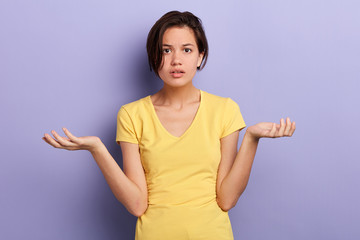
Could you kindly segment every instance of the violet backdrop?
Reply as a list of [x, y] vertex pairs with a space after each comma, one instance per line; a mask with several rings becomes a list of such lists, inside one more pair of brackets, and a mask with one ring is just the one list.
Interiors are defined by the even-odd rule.
[[297, 122], [297, 130], [292, 138], [261, 140], [248, 187], [234, 208], [229, 212], [235, 238], [251, 240], [260, 239], [294, 240], [313, 239], [360, 239], [360, 200], [359, 124], [360, 34], [360, 3], [356, 1], [311, 0], [295, 1], [291, 0], [225, 1], [122, 1], [108, 0], [102, 1], [68, 0], [48, 1], [44, 0], [22, 1], [0, 0], [0, 105], [1, 109], [0, 212], [0, 239], [88, 239], [133, 239], [136, 219], [115, 199], [90, 154], [84, 151], [70, 152], [52, 148], [42, 141], [43, 134], [53, 129], [59, 131], [64, 125], [76, 135], [95, 135], [100, 137], [116, 160], [121, 164], [121, 152], [115, 141], [116, 115], [121, 105], [156, 92], [162, 84], [149, 70], [145, 47], [147, 33], [153, 24], [161, 15], [170, 10], [191, 11], [203, 20], [210, 47], [208, 64], [194, 79], [195, 85], [202, 90], [225, 97], [230, 97], [238, 103], [248, 126], [261, 121], [277, 121], [286, 115]]

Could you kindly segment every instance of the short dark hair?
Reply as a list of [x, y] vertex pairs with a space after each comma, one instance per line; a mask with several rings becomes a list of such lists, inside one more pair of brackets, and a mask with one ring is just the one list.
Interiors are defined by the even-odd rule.
[[203, 55], [202, 61], [198, 69], [199, 70], [203, 69], [207, 61], [208, 53], [208, 44], [207, 40], [202, 24], [201, 20], [190, 12], [170, 11], [162, 16], [153, 26], [149, 32], [147, 39], [147, 51], [150, 70], [154, 69], [154, 71], [158, 76], [158, 71], [161, 67], [162, 61], [162, 44], [163, 36], [166, 30], [171, 27], [188, 27], [193, 30], [199, 52], [204, 54]]

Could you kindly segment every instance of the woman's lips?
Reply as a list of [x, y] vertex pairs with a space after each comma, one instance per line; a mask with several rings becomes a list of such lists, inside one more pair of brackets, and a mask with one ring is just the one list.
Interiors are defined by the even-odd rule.
[[169, 73], [175, 78], [179, 78], [181, 77], [186, 73], [184, 71], [180, 70], [174, 70]]

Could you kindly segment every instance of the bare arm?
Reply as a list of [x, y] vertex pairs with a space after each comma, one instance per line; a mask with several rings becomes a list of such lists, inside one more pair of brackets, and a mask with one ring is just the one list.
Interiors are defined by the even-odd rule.
[[238, 132], [235, 132], [221, 139], [221, 149], [222, 155], [221, 164], [219, 168], [217, 187], [217, 198], [218, 204], [222, 210], [227, 211], [234, 207], [247, 185], [249, 178], [251, 169], [255, 155], [258, 143], [259, 141], [253, 140], [249, 137], [248, 132], [245, 133], [239, 152], [237, 152], [237, 146]]
[[127, 209], [132, 214], [136, 216], [140, 216], [147, 210], [147, 190], [145, 176], [141, 165], [138, 145], [136, 144], [120, 142], [123, 154], [124, 173], [108, 151], [105, 146], [98, 137], [75, 137], [66, 129], [63, 130], [68, 138], [59, 136], [55, 131], [51, 131], [54, 137], [53, 139], [49, 134], [45, 134], [43, 139], [53, 147], [70, 150], [88, 150], [92, 155], [103, 174], [107, 182], [115, 196]]
[[258, 144], [260, 138], [265, 137], [276, 138], [274, 137], [292, 136], [295, 130], [295, 122], [291, 123], [290, 119], [286, 118], [286, 124], [283, 119], [280, 120], [280, 124], [270, 123], [259, 123], [248, 128], [245, 134], [239, 151], [237, 153], [237, 145], [239, 132], [235, 132], [221, 139], [221, 161], [219, 167], [216, 190], [217, 188], [217, 201], [219, 206], [222, 210], [227, 211], [234, 207], [247, 185]]

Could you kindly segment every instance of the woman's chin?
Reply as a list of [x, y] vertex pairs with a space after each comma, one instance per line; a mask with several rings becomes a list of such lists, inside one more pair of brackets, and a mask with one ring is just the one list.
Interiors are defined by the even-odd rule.
[[164, 81], [164, 87], [165, 85], [172, 88], [178, 88], [187, 87], [192, 85], [192, 81], [187, 81], [183, 79], [177, 78], [178, 79], [173, 79], [169, 81]]

